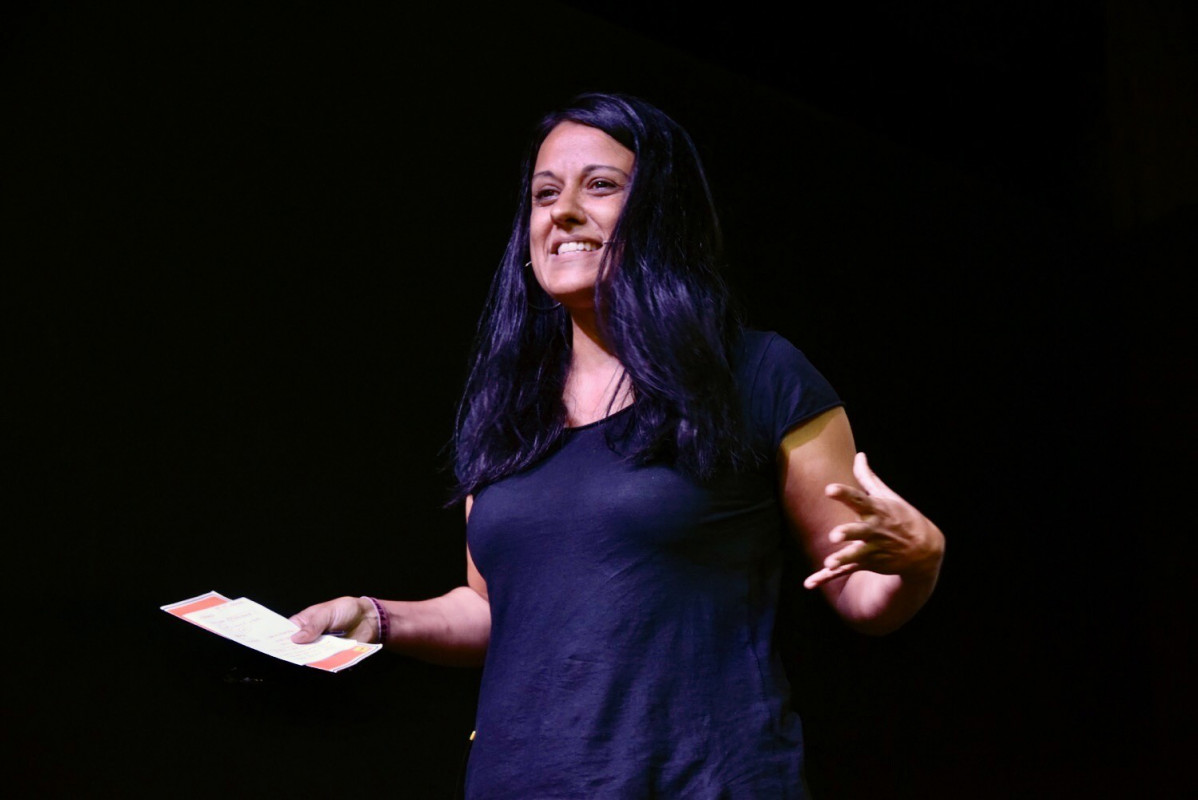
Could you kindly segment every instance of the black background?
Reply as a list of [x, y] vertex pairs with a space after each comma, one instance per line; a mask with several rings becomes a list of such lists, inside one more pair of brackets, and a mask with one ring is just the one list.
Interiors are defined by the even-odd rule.
[[941, 524], [951, 544], [940, 589], [919, 619], [877, 641], [847, 633], [811, 598], [787, 598], [798, 618], [785, 642], [807, 731], [811, 786], [821, 798], [1176, 796], [1193, 746], [1190, 585], [1194, 358], [1187, 272], [1194, 262], [1194, 14], [1178, 4], [1116, 2], [794, 3], [786, 15], [754, 2], [700, 14], [683, 3], [531, 3], [512, 8], [222, 4], [9, 5], [3, 24], [3, 240], [10, 410], [9, 647], [4, 726], [11, 777], [31, 795], [313, 796], [350, 791], [433, 799], [451, 794], [471, 727], [476, 674], [379, 655], [338, 676], [277, 664], [162, 614], [158, 606], [213, 589], [289, 612], [340, 593], [425, 598], [462, 580], [463, 510], [447, 507], [446, 445], [473, 327], [513, 215], [520, 150], [535, 119], [583, 89], [626, 91], [653, 100], [689, 129], [704, 155], [726, 228], [732, 280], [756, 327], [779, 330], [801, 346], [846, 398], [859, 443], [881, 476]]

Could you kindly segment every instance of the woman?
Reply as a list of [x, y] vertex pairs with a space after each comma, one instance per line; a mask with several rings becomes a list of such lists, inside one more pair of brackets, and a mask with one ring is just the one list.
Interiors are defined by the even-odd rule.
[[878, 480], [855, 449], [847, 418], [832, 388], [794, 347], [774, 334], [741, 330], [718, 275], [719, 228], [697, 152], [686, 133], [662, 112], [637, 98], [590, 93], [541, 122], [526, 160], [521, 205], [485, 311], [456, 430], [456, 471], [468, 521], [467, 585], [425, 602], [398, 602], [346, 597], [308, 608], [295, 616], [301, 643], [333, 629], [438, 663], [484, 664], [466, 791], [470, 797], [755, 798], [803, 797], [801, 730], [772, 641], [784, 529], [796, 536], [818, 569], [806, 579], [853, 628], [876, 634], [894, 630], [916, 613], [934, 589], [945, 544], [937, 527]]

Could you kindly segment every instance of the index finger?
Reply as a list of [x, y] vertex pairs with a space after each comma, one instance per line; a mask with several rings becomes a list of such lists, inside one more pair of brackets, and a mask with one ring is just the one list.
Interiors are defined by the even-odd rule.
[[875, 507], [869, 494], [855, 487], [839, 483], [831, 483], [825, 489], [825, 495], [829, 498], [840, 502], [846, 505], [862, 516], [874, 513]]

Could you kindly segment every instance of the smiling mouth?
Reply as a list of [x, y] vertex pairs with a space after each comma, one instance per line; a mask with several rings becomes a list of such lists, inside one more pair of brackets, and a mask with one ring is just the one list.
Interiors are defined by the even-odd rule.
[[573, 241], [571, 242], [563, 242], [557, 248], [554, 254], [559, 255], [574, 252], [592, 252], [601, 249], [602, 244], [596, 242], [586, 241]]

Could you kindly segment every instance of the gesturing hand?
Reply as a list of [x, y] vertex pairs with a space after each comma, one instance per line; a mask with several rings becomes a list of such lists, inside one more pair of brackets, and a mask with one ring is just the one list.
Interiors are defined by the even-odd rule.
[[315, 641], [324, 633], [335, 631], [360, 642], [376, 642], [379, 633], [377, 615], [370, 600], [345, 596], [311, 606], [290, 617], [291, 621], [301, 627], [291, 638], [293, 642], [304, 644]]
[[847, 506], [859, 516], [859, 520], [838, 525], [827, 534], [829, 542], [844, 546], [824, 558], [823, 567], [804, 581], [805, 588], [813, 588], [833, 578], [859, 570], [924, 578], [934, 581], [944, 553], [944, 535], [932, 522], [882, 482], [869, 468], [864, 453], [858, 452], [855, 457], [853, 473], [865, 491], [840, 483], [829, 484], [825, 490], [826, 496]]

